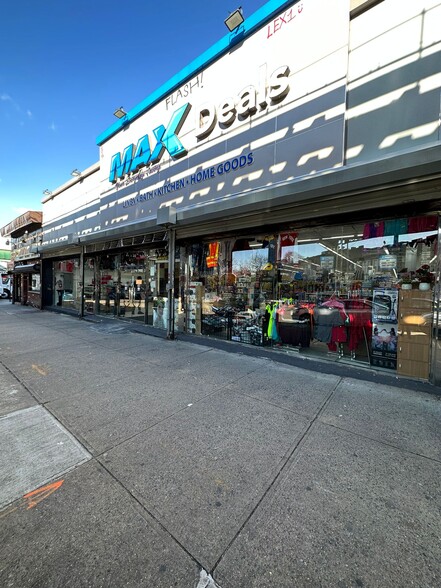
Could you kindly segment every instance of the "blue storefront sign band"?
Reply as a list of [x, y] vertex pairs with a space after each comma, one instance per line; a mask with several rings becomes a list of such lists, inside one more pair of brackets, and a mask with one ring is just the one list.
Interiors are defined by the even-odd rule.
[[163, 186], [152, 191], [148, 191], [141, 193], [135, 197], [129, 198], [123, 202], [123, 209], [152, 199], [184, 189], [188, 186], [195, 185], [218, 176], [229, 173], [253, 164], [254, 160], [253, 152], [224, 161], [216, 166], [211, 166], [203, 170], [201, 170], [182, 179], [167, 183]]

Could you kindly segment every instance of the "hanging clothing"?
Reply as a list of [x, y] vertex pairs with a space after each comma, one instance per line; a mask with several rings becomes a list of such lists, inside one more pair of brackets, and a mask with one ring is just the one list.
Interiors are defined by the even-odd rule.
[[344, 326], [345, 320], [345, 316], [338, 307], [331, 307], [321, 306], [314, 309], [314, 319], [315, 323], [314, 332], [314, 338], [325, 343], [331, 343], [333, 340], [333, 335], [341, 337], [337, 335], [337, 331], [333, 333], [333, 328]]
[[281, 233], [280, 236], [280, 247], [283, 247], [294, 246], [296, 242], [297, 237], [297, 233], [291, 232], [287, 233]]
[[363, 238], [364, 240], [372, 238], [384, 236], [385, 226], [385, 221], [379, 221], [381, 222], [367, 223], [365, 224], [363, 232]]
[[408, 230], [408, 222], [406, 218], [386, 220], [384, 224], [384, 236], [397, 236], [401, 234], [407, 234]]
[[438, 226], [438, 217], [435, 215], [431, 215], [429, 216], [425, 216], [415, 217], [409, 218], [408, 230], [410, 234], [411, 233], [423, 232], [437, 230]]
[[204, 248], [202, 244], [195, 244], [191, 246], [192, 263], [192, 267], [193, 271], [199, 272], [203, 271], [203, 256]]
[[347, 312], [349, 317], [349, 331], [348, 348], [351, 352], [356, 350], [360, 342], [364, 342], [369, 337], [372, 330], [372, 314], [371, 307], [362, 300], [351, 300], [346, 303]]
[[218, 261], [218, 266], [222, 274], [230, 274], [232, 270], [232, 248], [235, 240], [229, 239], [225, 239], [220, 242]]
[[269, 304], [266, 306], [266, 310], [269, 314], [269, 318], [267, 331], [267, 335], [268, 339], [275, 341], [279, 341], [279, 337], [277, 329], [277, 316], [278, 304], [276, 303], [271, 306]]
[[332, 327], [331, 338], [331, 342], [334, 343], [342, 343], [347, 341], [347, 330], [346, 326], [342, 325], [338, 326], [334, 326]]
[[207, 268], [212, 268], [217, 267], [218, 263], [220, 243], [219, 242], [215, 242], [213, 243], [209, 243], [208, 246], [208, 254], [206, 258], [206, 262]]
[[311, 334], [311, 316], [307, 308], [298, 307], [293, 305], [282, 305], [278, 311], [278, 325], [277, 323], [278, 334], [282, 343], [304, 348], [310, 346]]

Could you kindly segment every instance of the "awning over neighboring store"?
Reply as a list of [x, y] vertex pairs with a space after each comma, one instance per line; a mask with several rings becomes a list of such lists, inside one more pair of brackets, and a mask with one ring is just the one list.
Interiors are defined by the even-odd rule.
[[40, 273], [40, 268], [42, 267], [38, 264], [29, 264], [27, 265], [18, 265], [14, 267], [13, 272], [14, 273], [16, 274], [21, 273]]
[[41, 226], [42, 222], [42, 212], [38, 211], [28, 211], [15, 219], [7, 225], [1, 228], [0, 229], [0, 234], [3, 236], [11, 236], [14, 238], [22, 233], [26, 228], [30, 233], [36, 228]]

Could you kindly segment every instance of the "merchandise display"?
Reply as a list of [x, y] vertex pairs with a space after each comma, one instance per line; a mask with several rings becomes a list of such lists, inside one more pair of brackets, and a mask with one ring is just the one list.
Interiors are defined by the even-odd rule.
[[[401, 369], [397, 356], [399, 345], [400, 290], [410, 286], [410, 292], [425, 291], [429, 301], [434, 285], [434, 264], [437, 252], [437, 217], [432, 216], [407, 219], [393, 219], [356, 225], [333, 227], [296, 228], [295, 232], [241, 237], [191, 245], [187, 250], [189, 273], [203, 291], [199, 304], [201, 311], [201, 334], [249, 344], [270, 346], [287, 352], [294, 351], [313, 355], [317, 354], [341, 360], [359, 361], [381, 369]], [[195, 319], [190, 314], [195, 301], [188, 297], [189, 320]], [[196, 333], [193, 323], [187, 330]]]
[[[437, 217], [430, 216], [394, 219], [348, 226], [296, 227], [296, 231], [220, 238], [214, 241], [184, 244], [176, 248], [176, 263], [173, 289], [174, 329], [197, 335], [220, 338], [225, 340], [341, 361], [361, 362], [379, 369], [394, 370], [403, 375], [427, 379], [429, 375], [432, 330], [431, 325], [438, 241], [436, 226]], [[84, 267], [84, 312], [108, 315], [125, 320], [137, 320], [164, 331], [169, 326], [168, 265], [164, 248], [150, 249], [131, 249], [113, 254], [104, 253], [86, 257]], [[78, 258], [53, 262], [53, 302], [66, 310], [81, 309], [81, 270]]]

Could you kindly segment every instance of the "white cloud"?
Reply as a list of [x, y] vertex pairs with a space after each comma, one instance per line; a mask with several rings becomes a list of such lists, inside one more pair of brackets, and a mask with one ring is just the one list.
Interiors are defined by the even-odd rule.
[[[9, 103], [17, 112], [21, 113], [23, 112], [20, 106], [14, 99], [11, 95], [5, 92], [1, 93], [0, 94], [0, 101], [5, 103]], [[32, 119], [33, 118], [33, 114], [31, 110], [27, 108], [25, 112], [28, 119]], [[25, 124], [23, 122], [19, 122], [20, 126], [22, 126]]]
[[55, 124], [53, 120], [51, 124], [49, 127], [49, 129], [55, 132], [57, 130], [57, 126]]
[[1, 94], [0, 95], [0, 100], [4, 102], [8, 102], [18, 111], [20, 111], [20, 107], [16, 101], [8, 94], [7, 93], [3, 93]]

